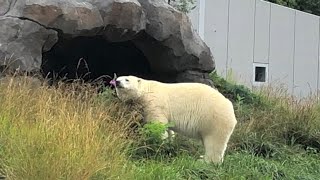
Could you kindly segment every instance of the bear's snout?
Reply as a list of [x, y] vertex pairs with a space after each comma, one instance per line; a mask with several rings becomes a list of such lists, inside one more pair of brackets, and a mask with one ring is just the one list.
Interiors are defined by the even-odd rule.
[[117, 80], [115, 82], [116, 86], [121, 87], [121, 81]]

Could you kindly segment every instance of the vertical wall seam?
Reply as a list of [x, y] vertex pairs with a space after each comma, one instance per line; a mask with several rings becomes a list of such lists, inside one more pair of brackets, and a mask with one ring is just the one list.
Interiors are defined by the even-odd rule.
[[320, 63], [319, 64], [320, 58], [320, 18], [318, 18], [318, 28], [319, 26], [318, 33], [318, 58], [317, 56], [318, 60], [317, 75], [317, 87], [316, 92], [317, 102], [319, 98], [319, 92], [318, 94], [319, 88], [319, 75], [320, 75], [319, 71], [319, 67]]
[[206, 9], [205, 5], [205, 1], [207, 0], [200, 0], [199, 9], [199, 34], [203, 41], [205, 41], [205, 7]]
[[197, 3], [197, 10], [198, 8], [197, 15], [197, 21], [198, 19], [197, 24], [197, 32], [200, 37], [199, 33], [200, 29], [200, 0], [198, 0]]
[[252, 81], [251, 85], [253, 86], [251, 87], [253, 90], [254, 85], [252, 84], [254, 84], [255, 72], [255, 68], [253, 64], [256, 62], [255, 59], [255, 53], [256, 37], [256, 12], [257, 4], [257, 0], [255, 0], [254, 3], [255, 3], [254, 8], [253, 26], [253, 46], [252, 63], [253, 71], [252, 71], [253, 73], [251, 79]]
[[[271, 17], [272, 9], [272, 5], [273, 4], [269, 3], [269, 31], [268, 46], [268, 61], [267, 59], [268, 64], [270, 64], [270, 60], [271, 44], [271, 21], [272, 17], [271, 19], [272, 15]], [[270, 65], [268, 68], [268, 80], [269, 82], [267, 83], [270, 83], [271, 77], [271, 73], [269, 73], [270, 71]]]
[[228, 11], [227, 9], [228, 13], [227, 11], [228, 16], [227, 23], [227, 45], [226, 49], [227, 47], [226, 56], [227, 54], [226, 59], [226, 77], [224, 78], [227, 78], [228, 74], [228, 70], [229, 54], [229, 43], [230, 27], [230, 1], [232, 0], [228, 0]]
[[292, 86], [292, 93], [294, 96], [295, 80], [295, 69], [296, 53], [296, 18], [297, 12], [298, 11], [294, 10], [294, 37], [293, 52], [293, 66], [292, 64], [293, 71]]
[[257, 4], [257, 0], [255, 0], [254, 15], [254, 16], [253, 20], [254, 18], [253, 23], [253, 32], [254, 30], [253, 37], [254, 35], [253, 40], [253, 59], [252, 61], [253, 63], [256, 62], [255, 59], [255, 52], [256, 38], [256, 12]]

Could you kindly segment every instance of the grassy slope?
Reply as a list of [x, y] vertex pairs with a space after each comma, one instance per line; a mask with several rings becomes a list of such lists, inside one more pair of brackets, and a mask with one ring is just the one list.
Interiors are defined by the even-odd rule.
[[147, 160], [137, 163], [137, 179], [319, 179], [320, 167], [320, 113], [319, 105], [311, 100], [304, 102], [299, 102], [295, 101], [285, 94], [284, 90], [273, 92], [269, 88], [254, 94], [243, 86], [231, 84], [213, 74], [212, 77], [217, 88], [224, 94], [234, 102], [235, 108], [239, 123], [230, 141], [224, 164], [221, 166], [211, 166], [198, 161], [193, 157], [182, 154], [170, 159], [162, 158], [162, 160]]
[[289, 96], [282, 97], [270, 90], [254, 94], [250, 93], [246, 88], [228, 83], [213, 74], [216, 87], [234, 102], [235, 108], [239, 123], [230, 141], [224, 164], [219, 166], [205, 164], [195, 158], [204, 150], [196, 142], [180, 137], [174, 142], [148, 147], [159, 148], [153, 151], [137, 143], [138, 139], [131, 133], [127, 139], [129, 123], [141, 119], [138, 107], [125, 105], [113, 99], [108, 90], [102, 96], [95, 93], [88, 87], [80, 87], [76, 85], [68, 87], [62, 86], [56, 89], [32, 85], [28, 79], [13, 80], [0, 84], [0, 174], [4, 174], [10, 179], [319, 179], [320, 169], [320, 112], [319, 105], [311, 100], [304, 102], [293, 101]]

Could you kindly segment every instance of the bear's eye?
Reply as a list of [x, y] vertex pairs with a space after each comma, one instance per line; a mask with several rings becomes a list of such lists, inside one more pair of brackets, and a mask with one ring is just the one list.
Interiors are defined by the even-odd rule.
[[126, 79], [124, 80], [127, 82], [130, 80]]

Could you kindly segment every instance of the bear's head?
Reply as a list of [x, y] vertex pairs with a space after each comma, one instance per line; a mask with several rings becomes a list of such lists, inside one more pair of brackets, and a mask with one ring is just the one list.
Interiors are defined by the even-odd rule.
[[115, 81], [115, 87], [117, 95], [121, 100], [125, 100], [136, 99], [140, 97], [142, 92], [141, 91], [140, 86], [141, 88], [142, 79], [134, 76], [119, 76]]

